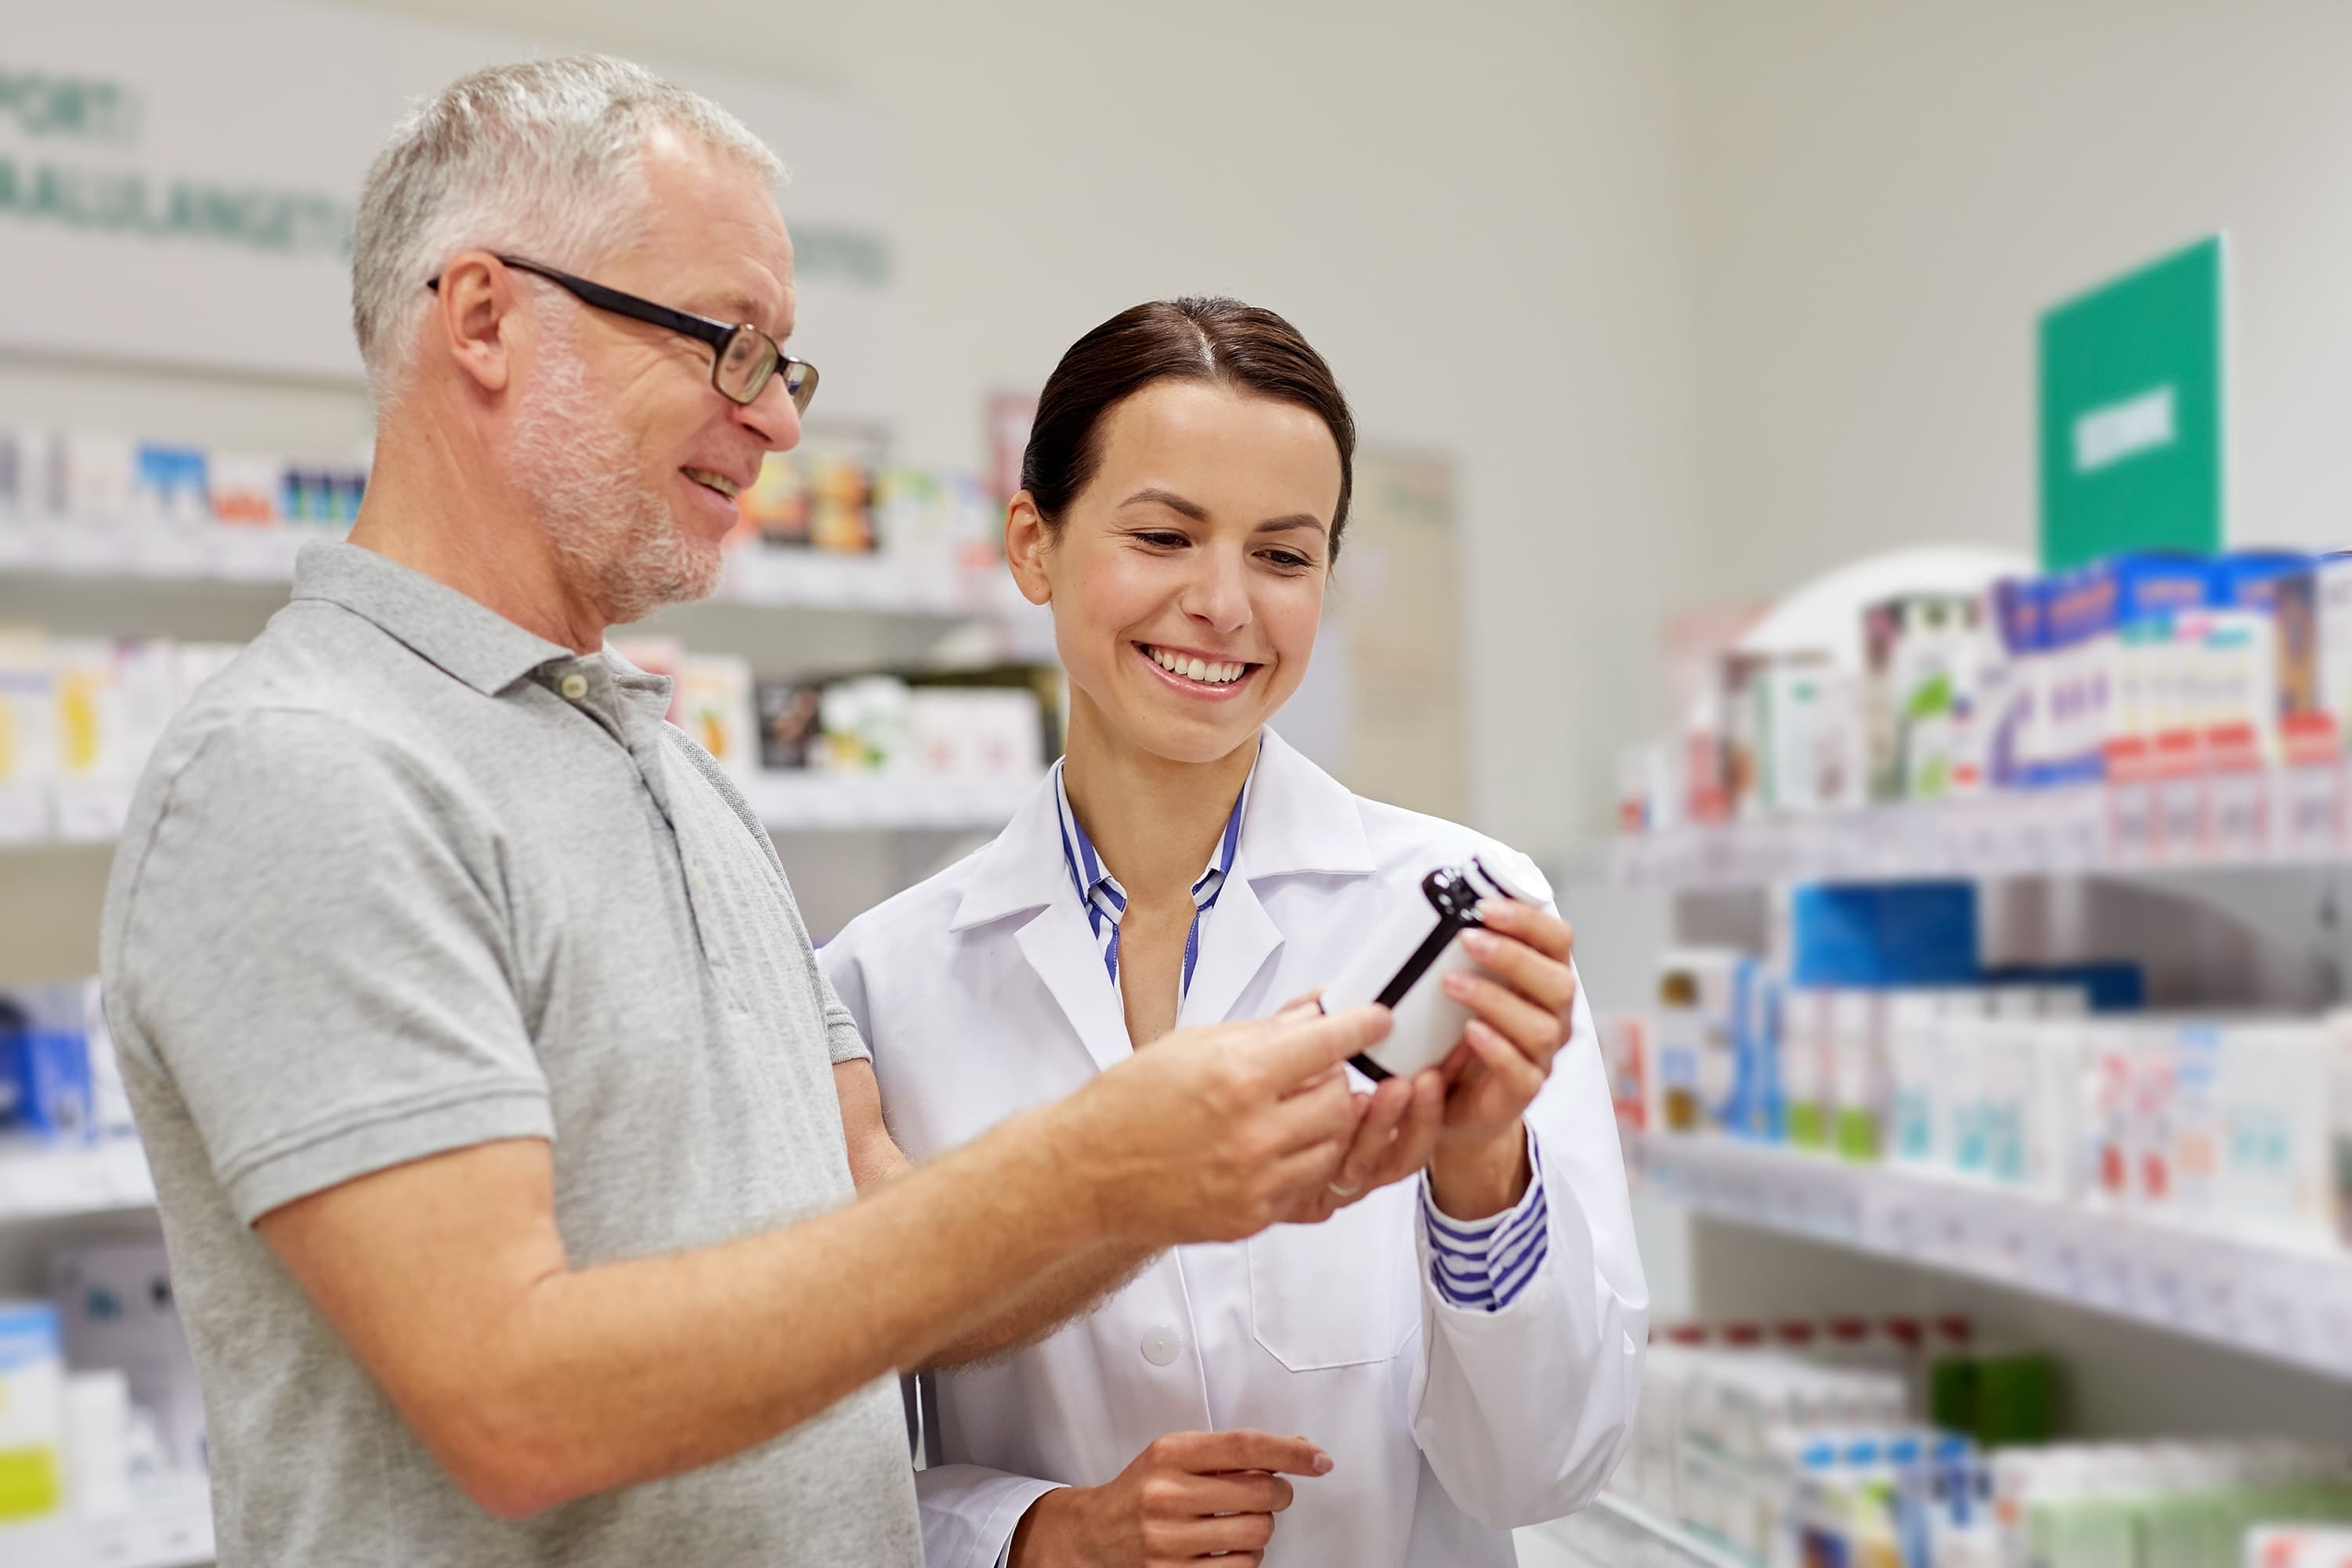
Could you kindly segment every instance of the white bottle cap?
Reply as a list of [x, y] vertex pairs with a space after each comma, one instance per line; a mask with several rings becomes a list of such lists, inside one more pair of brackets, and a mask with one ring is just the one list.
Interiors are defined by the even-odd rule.
[[1475, 855], [1471, 863], [1479, 875], [1505, 896], [1526, 903], [1541, 904], [1549, 898], [1549, 884], [1531, 859], [1517, 851], [1499, 847]]

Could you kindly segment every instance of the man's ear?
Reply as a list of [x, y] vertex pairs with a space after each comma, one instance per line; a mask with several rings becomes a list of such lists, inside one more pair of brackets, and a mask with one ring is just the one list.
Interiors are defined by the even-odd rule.
[[436, 334], [454, 364], [484, 392], [499, 393], [508, 389], [514, 373], [512, 331], [518, 300], [513, 273], [488, 251], [467, 251], [453, 259], [440, 273], [427, 330]]
[[1049, 604], [1052, 596], [1051, 584], [1045, 567], [1045, 556], [1052, 547], [1052, 535], [1030, 492], [1024, 489], [1009, 501], [1005, 534], [1005, 553], [1009, 568], [1019, 589], [1030, 603], [1041, 605]]

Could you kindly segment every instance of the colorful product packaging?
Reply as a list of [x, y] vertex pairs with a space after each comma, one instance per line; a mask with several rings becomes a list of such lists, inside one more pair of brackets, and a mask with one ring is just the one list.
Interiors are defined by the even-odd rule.
[[144, 442], [136, 448], [131, 514], [142, 521], [191, 525], [205, 521], [213, 514], [206, 452], [199, 447]]
[[1999, 581], [1989, 591], [1990, 621], [1997, 637], [1998, 668], [1989, 683], [1987, 709], [1979, 716], [1985, 731], [1985, 767], [1990, 784], [2000, 788], [2034, 788], [2045, 783], [2054, 747], [2048, 731], [2049, 689], [2047, 609], [2049, 589], [2042, 579], [2021, 578]]
[[47, 1302], [0, 1302], [0, 1525], [20, 1523], [55, 1514], [65, 1507], [65, 1366], [58, 1312]]
[[1961, 731], [1969, 713], [1979, 652], [1981, 600], [1974, 595], [1915, 594], [1897, 595], [1864, 609], [1864, 642], [1872, 799], [1886, 802], [1940, 797], [1963, 787], [1959, 773], [1964, 747]]
[[283, 505], [287, 489], [285, 465], [278, 458], [247, 454], [225, 453], [214, 456], [209, 477], [213, 520], [228, 525], [272, 526], [285, 520]]
[[737, 656], [692, 654], [680, 658], [675, 678], [669, 720], [679, 726], [729, 772], [740, 775], [755, 772], [761, 763], [753, 711], [753, 682], [749, 660]]

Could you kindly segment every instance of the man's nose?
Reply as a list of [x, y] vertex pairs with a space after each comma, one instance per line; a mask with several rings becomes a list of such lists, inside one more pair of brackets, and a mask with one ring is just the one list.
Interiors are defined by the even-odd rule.
[[757, 436], [765, 450], [788, 451], [799, 445], [803, 432], [800, 416], [786, 388], [786, 376], [780, 372], [772, 375], [756, 398], [750, 404], [738, 405], [736, 423]]

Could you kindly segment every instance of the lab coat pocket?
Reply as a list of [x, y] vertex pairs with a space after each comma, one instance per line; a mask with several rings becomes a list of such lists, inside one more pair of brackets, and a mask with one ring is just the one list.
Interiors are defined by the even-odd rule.
[[1289, 1371], [1303, 1372], [1386, 1362], [1398, 1354], [1416, 1323], [1411, 1273], [1415, 1266], [1408, 1205], [1393, 1201], [1399, 1191], [1411, 1195], [1412, 1184], [1401, 1183], [1347, 1208], [1320, 1225], [1275, 1226], [1246, 1242], [1253, 1336]]

